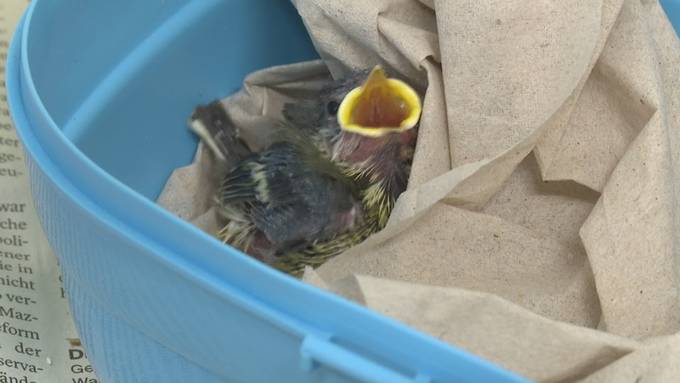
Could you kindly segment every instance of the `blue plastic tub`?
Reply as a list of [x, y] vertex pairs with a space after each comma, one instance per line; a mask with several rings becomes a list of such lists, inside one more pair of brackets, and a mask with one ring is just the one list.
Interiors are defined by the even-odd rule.
[[11, 44], [7, 70], [10, 109], [25, 149], [35, 203], [50, 244], [59, 257], [73, 313], [89, 357], [102, 381], [113, 383], [150, 382], [372, 382], [376, 383], [519, 382], [523, 379], [359, 306], [274, 271], [226, 246], [158, 207], [154, 201], [171, 170], [190, 162], [197, 143], [184, 124], [195, 105], [226, 96], [239, 87], [246, 72], [269, 66], [317, 57], [297, 14], [288, 1], [164, 0], [127, 1], [33, 0]]

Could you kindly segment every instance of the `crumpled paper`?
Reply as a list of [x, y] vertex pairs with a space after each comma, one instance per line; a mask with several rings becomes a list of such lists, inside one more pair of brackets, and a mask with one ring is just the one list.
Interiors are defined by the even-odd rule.
[[[383, 0], [367, 2], [344, 0], [293, 0], [323, 60], [287, 65], [256, 72], [245, 78], [243, 90], [222, 101], [254, 151], [264, 146], [284, 102], [312, 93], [328, 80], [380, 63], [425, 91], [424, 107], [408, 190], [399, 199], [385, 229], [315, 270], [307, 269], [305, 282], [327, 289], [539, 382], [663, 382], [680, 380], [676, 361], [680, 353], [680, 183], [680, 59], [680, 42], [656, 0], [572, 0], [549, 2], [522, 0], [463, 1], [459, 0]], [[210, 201], [217, 165], [211, 153], [200, 145], [194, 164], [174, 172], [158, 202], [212, 234], [220, 226]]]

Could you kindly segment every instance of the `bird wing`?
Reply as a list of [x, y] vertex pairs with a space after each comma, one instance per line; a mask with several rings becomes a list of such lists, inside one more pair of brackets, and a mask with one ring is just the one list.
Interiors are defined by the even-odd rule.
[[226, 112], [223, 105], [219, 100], [205, 106], [197, 106], [189, 120], [189, 126], [202, 140], [215, 155], [219, 159], [229, 164], [236, 164], [251, 153], [248, 147], [239, 137], [238, 130]]
[[262, 152], [256, 154], [239, 163], [225, 178], [220, 191], [220, 200], [223, 205], [241, 204], [248, 207], [248, 215], [257, 228], [265, 234], [270, 241], [280, 248], [318, 238], [337, 217], [338, 212], [351, 209], [354, 198], [348, 182], [342, 179], [343, 174], [323, 161], [330, 162], [312, 148], [302, 147], [290, 142], [279, 142]]

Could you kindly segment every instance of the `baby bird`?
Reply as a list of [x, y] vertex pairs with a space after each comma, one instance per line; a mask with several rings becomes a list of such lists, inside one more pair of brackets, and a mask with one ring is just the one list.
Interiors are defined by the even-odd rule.
[[301, 273], [305, 265], [318, 266], [333, 256], [362, 241], [385, 226], [398, 196], [406, 189], [416, 142], [417, 128], [422, 108], [420, 95], [405, 82], [388, 77], [381, 66], [376, 66], [372, 70], [353, 73], [342, 80], [334, 82], [320, 92], [316, 97], [284, 105], [283, 114], [290, 125], [300, 130], [305, 137], [323, 153], [359, 186], [364, 214], [363, 224], [352, 231], [339, 236], [330, 241], [319, 243], [289, 254], [278, 262], [277, 267], [293, 274]]
[[292, 275], [301, 276], [305, 266], [317, 267], [332, 257], [359, 243], [385, 226], [397, 198], [406, 189], [421, 110], [420, 95], [405, 82], [387, 77], [382, 67], [377, 66], [370, 71], [355, 72], [321, 90], [316, 97], [284, 105], [284, 118], [270, 147], [259, 153], [249, 153], [245, 144], [238, 139], [238, 129], [231, 124], [220, 102], [197, 108], [190, 122], [193, 129], [217, 155], [236, 165], [227, 172], [218, 194], [219, 208], [228, 223], [218, 235], [223, 241], [261, 259], [276, 255], [273, 266]]
[[406, 188], [415, 146], [418, 123], [422, 109], [420, 97], [416, 91], [403, 81], [388, 77], [381, 66], [376, 66], [371, 70], [352, 73], [347, 78], [333, 83], [321, 91], [317, 97], [286, 104], [283, 113], [290, 125], [300, 130], [314, 145], [360, 185], [367, 205], [377, 209], [380, 225], [384, 227], [395, 200]]
[[357, 189], [350, 179], [337, 168], [314, 147], [292, 137], [274, 143], [261, 152], [252, 153], [238, 137], [237, 132], [220, 103], [215, 102], [205, 107], [198, 107], [192, 115], [190, 123], [193, 130], [199, 134], [213, 151], [233, 165], [227, 172], [217, 193], [219, 211], [227, 223], [218, 235], [225, 242], [255, 257], [266, 261], [317, 241], [324, 241], [344, 232], [350, 231], [360, 223], [363, 216]]

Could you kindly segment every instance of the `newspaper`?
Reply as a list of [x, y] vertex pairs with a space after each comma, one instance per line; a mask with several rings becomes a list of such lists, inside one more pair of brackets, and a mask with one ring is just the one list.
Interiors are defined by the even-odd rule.
[[7, 97], [5, 87], [5, 62], [11, 36], [23, 11], [28, 4], [28, 0], [0, 0], [0, 75], [3, 80], [0, 89], [0, 383], [44, 383], [53, 382], [94, 383], [98, 382], [78, 338], [61, 283], [57, 258], [53, 254], [42, 231], [30, 197], [29, 182], [22, 148], [11, 122], [7, 105]]

